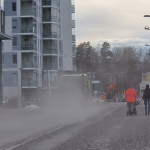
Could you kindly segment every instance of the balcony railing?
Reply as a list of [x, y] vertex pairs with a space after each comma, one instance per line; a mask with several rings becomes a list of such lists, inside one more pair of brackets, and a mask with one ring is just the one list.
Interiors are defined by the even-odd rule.
[[34, 80], [29, 78], [23, 78], [22, 81], [22, 86], [25, 87], [29, 87], [29, 88], [33, 86], [36, 87], [37, 85], [37, 81]]
[[[50, 86], [53, 87], [58, 87], [58, 85], [59, 85], [57, 81], [50, 81]], [[47, 80], [48, 81], [43, 81], [43, 87], [49, 87], [49, 81]]]
[[35, 33], [36, 35], [37, 31], [36, 27], [30, 26], [22, 26], [21, 29], [21, 33]]
[[36, 11], [33, 9], [21, 9], [21, 16], [35, 16], [36, 18]]
[[57, 48], [53, 47], [43, 47], [43, 54], [57, 54], [58, 52], [57, 53]]
[[47, 15], [43, 15], [42, 19], [44, 23], [45, 22], [57, 22], [57, 16]]
[[37, 51], [37, 46], [34, 44], [24, 43], [26, 44], [21, 44], [21, 50], [32, 50]]
[[76, 67], [77, 66], [73, 65], [73, 71], [76, 71]]
[[37, 68], [37, 62], [33, 61], [23, 61], [22, 64], [22, 68]]
[[72, 5], [72, 13], [75, 13], [75, 5]]
[[72, 28], [75, 28], [75, 20], [72, 20]]
[[52, 6], [57, 7], [57, 2], [54, 0], [42, 0], [42, 6]]
[[53, 32], [45, 31], [43, 33], [43, 38], [57, 38], [57, 32]]
[[73, 50], [72, 52], [72, 56], [76, 56], [76, 50]]
[[46, 70], [58, 70], [58, 65], [56, 64], [48, 64], [50, 65], [46, 64], [43, 64], [43, 69]]
[[76, 41], [76, 36], [74, 35], [72, 35], [72, 42], [75, 43]]

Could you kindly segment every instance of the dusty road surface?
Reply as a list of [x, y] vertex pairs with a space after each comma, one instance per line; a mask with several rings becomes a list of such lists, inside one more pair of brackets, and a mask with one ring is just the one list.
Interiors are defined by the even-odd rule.
[[[37, 123], [43, 119], [37, 121], [32, 118], [35, 114], [31, 118], [25, 117], [27, 122], [29, 118], [34, 120], [35, 124], [35, 130], [32, 126], [32, 122], [29, 127], [25, 126], [22, 133], [21, 128], [22, 127], [18, 126], [19, 131], [15, 130], [15, 131], [11, 129], [7, 131], [2, 131], [0, 126], [0, 141], [4, 139], [5, 140], [10, 142], [5, 144], [6, 147], [0, 149], [13, 150], [118, 150], [150, 150], [150, 116], [145, 116], [144, 111], [144, 105], [137, 106], [138, 116], [126, 116], [126, 103], [109, 103], [107, 104], [99, 104], [99, 106], [91, 106], [94, 108], [88, 108], [88, 112], [87, 110], [82, 111], [82, 116], [79, 111], [77, 114], [73, 114], [63, 113], [63, 116], [56, 114], [55, 117], [58, 116], [53, 121], [53, 125], [51, 125], [51, 121], [47, 121], [47, 123], [43, 124], [43, 128], [41, 127], [41, 123], [38, 127]], [[41, 114], [45, 115], [45, 112], [40, 112], [36, 110], [38, 115], [42, 116]], [[28, 132], [23, 136], [26, 130], [30, 129], [31, 135], [27, 134]], [[71, 115], [72, 116], [70, 119], [66, 119]], [[16, 137], [15, 140], [9, 140], [14, 138], [12, 137]], [[8, 139], [8, 134], [12, 138]], [[1, 146], [5, 146], [1, 142]], [[42, 132], [38, 132], [37, 129]], [[26, 122], [20, 123], [22, 124]], [[1, 133], [3, 134], [1, 137]], [[36, 133], [41, 133], [37, 134]]]

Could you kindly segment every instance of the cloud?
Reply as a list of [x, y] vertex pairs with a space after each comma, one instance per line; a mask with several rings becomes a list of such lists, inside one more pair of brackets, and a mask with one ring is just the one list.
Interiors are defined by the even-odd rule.
[[[95, 41], [99, 39], [137, 39], [137, 38], [142, 39], [149, 39], [150, 35], [149, 31], [144, 30], [144, 26], [149, 26], [150, 24], [150, 18], [144, 18], [143, 16], [146, 14], [150, 14], [149, 8], [150, 4], [150, 0], [95, 0], [76, 0], [76, 28], [77, 44], [78, 44], [85, 41], [91, 41], [91, 42]], [[130, 41], [126, 40], [126, 43]]]
[[90, 43], [92, 44], [90, 45], [95, 46], [99, 43], [101, 45], [105, 42], [106, 42], [110, 43], [111, 47], [112, 48], [116, 46], [125, 46], [123, 45], [129, 46], [133, 46], [137, 48], [138, 48], [140, 47], [145, 49], [145, 50], [150, 48], [150, 47], [144, 45], [146, 44], [150, 44], [148, 39], [140, 38], [121, 38], [123, 39], [117, 38], [113, 38], [115, 39], [99, 39]]

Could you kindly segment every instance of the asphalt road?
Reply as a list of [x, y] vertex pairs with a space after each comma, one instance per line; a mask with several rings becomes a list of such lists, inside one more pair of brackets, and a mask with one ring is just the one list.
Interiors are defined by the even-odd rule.
[[126, 105], [121, 105], [118, 107], [113, 107], [106, 109], [95, 115], [86, 119], [84, 121], [69, 125], [51, 132], [49, 134], [41, 136], [41, 137], [34, 140], [28, 142], [14, 149], [15, 150], [150, 150], [150, 116], [145, 116], [144, 111], [144, 105], [137, 106], [137, 110], [138, 114], [137, 116], [126, 116]]

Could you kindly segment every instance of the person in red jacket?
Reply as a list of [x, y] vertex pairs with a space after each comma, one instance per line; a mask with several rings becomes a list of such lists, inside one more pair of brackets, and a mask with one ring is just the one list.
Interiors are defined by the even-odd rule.
[[130, 88], [126, 91], [125, 95], [127, 103], [128, 112], [131, 114], [133, 113], [134, 109], [134, 107], [136, 99], [136, 93], [133, 89], [131, 85]]

